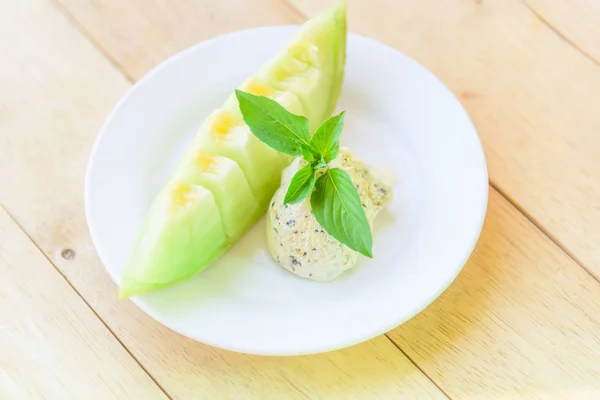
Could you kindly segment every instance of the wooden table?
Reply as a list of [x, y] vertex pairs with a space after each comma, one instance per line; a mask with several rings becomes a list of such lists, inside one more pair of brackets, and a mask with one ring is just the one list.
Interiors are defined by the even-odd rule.
[[490, 170], [490, 203], [486, 224], [474, 255], [451, 287], [421, 314], [386, 335], [348, 349], [315, 356], [278, 358], [254, 357], [218, 350], [182, 337], [157, 324], [128, 301], [117, 301], [117, 290], [99, 262], [88, 234], [83, 208], [84, 169], [94, 139], [106, 115], [132, 83], [166, 57], [197, 42], [233, 30], [264, 25], [299, 23], [323, 8], [326, 2], [315, 0], [0, 0], [0, 399], [470, 399], [600, 399], [600, 79], [600, 0], [349, 0], [350, 30], [392, 45], [427, 66], [451, 88], [470, 113], [484, 145]]

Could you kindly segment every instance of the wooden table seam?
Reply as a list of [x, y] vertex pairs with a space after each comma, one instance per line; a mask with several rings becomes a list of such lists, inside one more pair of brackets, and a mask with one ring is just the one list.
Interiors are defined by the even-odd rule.
[[300, 11], [294, 4], [286, 0], [279, 0], [279, 2], [288, 8], [293, 13], [303, 21], [306, 21], [308, 18], [305, 14]]
[[528, 212], [516, 202], [504, 191], [496, 184], [490, 180], [490, 186], [495, 190], [520, 213], [540, 231], [545, 236], [555, 245], [561, 250], [574, 262], [578, 265], [596, 281], [600, 284], [600, 278], [593, 273], [588, 267], [555, 236], [548, 230]]
[[10, 211], [2, 204], [0, 204], [0, 209], [4, 211], [17, 228], [22, 232], [41, 254], [50, 264], [59, 275], [82, 301], [85, 305], [102, 324], [110, 334], [121, 346], [125, 351], [135, 362], [141, 369], [154, 383], [157, 387], [168, 399], [173, 400], [172, 398], [165, 389], [133, 354], [128, 348], [120, 339], [111, 328], [89, 303], [85, 297], [83, 297], [79, 291], [65, 275], [56, 265], [49, 256], [32, 237], [23, 227]]
[[600, 67], [600, 60], [598, 60], [578, 45], [561, 31], [560, 29], [556, 27], [552, 24], [539, 12], [530, 4], [527, 1], [523, 0], [523, 5], [532, 12], [531, 13], [560, 38], [579, 52], [585, 57], [591, 61], [595, 64]]
[[389, 336], [389, 333], [385, 333], [384, 335], [403, 355], [423, 374], [442, 394], [449, 400], [454, 400], [445, 389], [437, 382], [431, 376], [431, 374], [427, 373], [416, 361], [414, 358], [409, 355], [409, 353], [402, 349], [400, 345]]
[[126, 70], [110, 53], [107, 49], [103, 47], [85, 27], [77, 19], [59, 0], [51, 0], [50, 4], [55, 7], [60, 14], [67, 20], [69, 24], [73, 26], [104, 58], [132, 84], [135, 84], [136, 81]]

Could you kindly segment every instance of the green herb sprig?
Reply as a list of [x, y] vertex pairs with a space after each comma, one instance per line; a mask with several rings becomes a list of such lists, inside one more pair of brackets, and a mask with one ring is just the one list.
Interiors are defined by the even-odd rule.
[[[308, 118], [291, 113], [275, 101], [263, 96], [257, 96], [236, 89], [236, 94], [244, 121], [257, 138], [277, 151], [294, 156], [302, 156], [308, 164], [296, 172], [291, 181], [284, 199], [284, 204], [296, 204], [310, 196], [310, 202], [315, 218], [327, 233], [350, 248], [368, 257], [372, 257], [372, 233], [357, 190], [347, 172], [339, 168], [331, 168], [329, 164], [339, 153], [339, 138], [343, 129], [345, 111], [328, 119], [311, 136]], [[323, 172], [317, 179], [318, 172]]]

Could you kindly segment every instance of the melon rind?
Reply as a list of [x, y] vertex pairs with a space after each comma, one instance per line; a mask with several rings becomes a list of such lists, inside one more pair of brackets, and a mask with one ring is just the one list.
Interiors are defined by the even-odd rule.
[[215, 200], [211, 192], [203, 187], [180, 182], [173, 182], [158, 194], [148, 213], [129, 257], [121, 280], [119, 298], [146, 293], [166, 287], [190, 277], [208, 265], [227, 249], [229, 245]]

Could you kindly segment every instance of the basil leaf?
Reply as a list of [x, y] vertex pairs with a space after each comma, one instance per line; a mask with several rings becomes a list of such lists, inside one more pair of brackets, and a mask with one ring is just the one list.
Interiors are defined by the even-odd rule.
[[326, 163], [323, 157], [324, 156], [319, 156], [319, 160], [315, 160], [313, 167], [315, 171], [318, 171], [320, 169], [328, 166], [327, 161]]
[[311, 164], [308, 164], [296, 172], [291, 181], [284, 199], [284, 204], [295, 204], [304, 200], [311, 192], [315, 186], [316, 176], [316, 172]]
[[301, 149], [301, 153], [303, 158], [309, 163], [315, 160], [316, 158], [314, 151], [311, 147], [300, 144]]
[[323, 155], [326, 161], [328, 162], [337, 157], [339, 150], [339, 138], [343, 128], [345, 111], [342, 111], [341, 113], [328, 119], [317, 129], [312, 138], [310, 143], [314, 147], [316, 151]]
[[372, 233], [356, 188], [347, 172], [338, 168], [329, 170], [318, 179], [311, 197], [311, 207], [315, 217], [324, 230], [340, 242], [352, 249], [372, 259]]
[[238, 100], [241, 113], [245, 122], [256, 137], [263, 142], [276, 150], [293, 156], [297, 156], [301, 155], [301, 144], [309, 146], [310, 139], [309, 122], [306, 117], [293, 114], [286, 110], [285, 108], [275, 101], [263, 96], [257, 96], [238, 90], [235, 91]]

